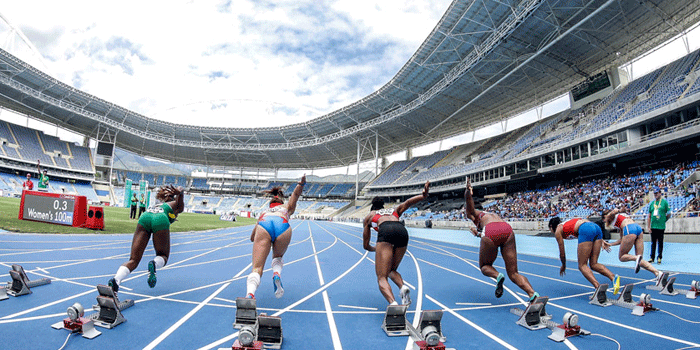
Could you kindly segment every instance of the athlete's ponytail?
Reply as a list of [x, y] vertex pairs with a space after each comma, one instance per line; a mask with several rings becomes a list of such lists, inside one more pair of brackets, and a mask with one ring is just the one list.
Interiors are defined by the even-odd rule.
[[272, 189], [264, 191], [266, 193], [273, 197], [270, 202], [271, 203], [284, 203], [284, 193], [281, 187], [273, 187]]

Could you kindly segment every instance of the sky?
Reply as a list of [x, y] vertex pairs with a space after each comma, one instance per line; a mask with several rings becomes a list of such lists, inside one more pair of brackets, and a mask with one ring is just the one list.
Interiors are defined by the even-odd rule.
[[[302, 122], [323, 115], [350, 104], [368, 95], [390, 80], [417, 49], [437, 23], [452, 1], [445, 0], [370, 1], [352, 0], [322, 1], [295, 0], [291, 1], [220, 0], [174, 1], [122, 1], [118, 2], [25, 0], [4, 2], [0, 12], [6, 22], [0, 20], [0, 46], [65, 83], [144, 115], [177, 123], [229, 127], [276, 126]], [[632, 74], [637, 77], [686, 53], [682, 42], [677, 41], [635, 63]], [[0, 119], [36, 128], [70, 141], [78, 141], [81, 137], [1, 110]], [[414, 149], [413, 156], [427, 154], [471, 141], [472, 133], [467, 133], [443, 141]], [[536, 121], [535, 111], [530, 111], [509, 119], [507, 131]], [[543, 107], [547, 116], [568, 107], [568, 97], [562, 97]], [[477, 139], [494, 136], [502, 131], [500, 125], [492, 125], [477, 131]], [[356, 173], [356, 164], [349, 167], [318, 170], [314, 174]], [[689, 37], [691, 50], [700, 46], [696, 29]], [[361, 164], [360, 171], [374, 169], [374, 161]], [[7, 22], [20, 30], [28, 41], [23, 41], [20, 34], [11, 31]], [[388, 157], [390, 161], [406, 158], [402, 153]], [[281, 176], [297, 176], [300, 172], [284, 172]]]

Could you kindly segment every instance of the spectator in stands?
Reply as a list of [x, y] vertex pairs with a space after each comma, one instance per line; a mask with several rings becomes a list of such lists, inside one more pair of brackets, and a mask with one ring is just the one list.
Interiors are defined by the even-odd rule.
[[666, 221], [670, 218], [671, 214], [669, 205], [665, 198], [662, 198], [661, 190], [657, 187], [654, 192], [655, 200], [650, 203], [646, 223], [647, 232], [651, 232], [651, 251], [649, 263], [653, 263], [655, 256], [656, 246], [658, 241], [658, 255], [657, 264], [661, 264], [663, 252], [663, 246], [664, 234], [666, 226]]
[[497, 256], [499, 247], [505, 264], [508, 275], [511, 281], [517, 285], [528, 294], [530, 303], [540, 296], [534, 290], [526, 277], [518, 273], [517, 264], [517, 252], [515, 238], [513, 231], [510, 225], [504, 221], [496, 214], [475, 209], [473, 197], [473, 191], [468, 175], [466, 179], [465, 201], [465, 205], [467, 217], [474, 222], [476, 228], [472, 228], [472, 233], [478, 237], [477, 228], [482, 228], [483, 232], [481, 239], [479, 257], [479, 263], [482, 273], [486, 276], [494, 278], [497, 283], [495, 294], [497, 298], [501, 298], [503, 291], [504, 275], [496, 270], [493, 266], [493, 264]]
[[575, 218], [562, 223], [560, 217], [555, 217], [549, 220], [549, 228], [554, 234], [559, 247], [560, 259], [562, 265], [560, 269], [560, 276], [565, 275], [566, 265], [566, 254], [564, 244], [564, 239], [578, 239], [577, 254], [578, 268], [584, 277], [597, 289], [599, 284], [592, 272], [595, 271], [610, 279], [614, 286], [614, 294], [618, 295], [620, 286], [620, 279], [619, 275], [615, 275], [603, 265], [597, 262], [598, 260], [603, 243], [603, 238], [602, 229], [594, 223], [585, 219]]
[[139, 203], [139, 208], [138, 217], [140, 218], [143, 212], [144, 213], [146, 209], [146, 203], [145, 194], [142, 193], [138, 205]]
[[42, 170], [40, 166], [40, 160], [38, 160], [37, 165], [37, 169], [39, 174], [38, 189], [40, 191], [46, 192], [48, 191], [49, 181], [49, 177], [48, 177], [46, 169]]
[[23, 190], [27, 190], [29, 191], [33, 190], [33, 183], [31, 179], [32, 177], [30, 173], [27, 173], [26, 178], [27, 179], [24, 183], [23, 181]]
[[[371, 252], [375, 250], [375, 270], [380, 291], [390, 305], [398, 305], [388, 281], [389, 277], [400, 289], [400, 296], [402, 300], [402, 305], [410, 305], [410, 289], [404, 282], [401, 275], [397, 270], [407, 249], [409, 237], [404, 224], [400, 222], [399, 217], [409, 208], [419, 202], [428, 198], [430, 183], [426, 181], [422, 194], [410, 198], [395, 208], [384, 209], [384, 200], [379, 197], [373, 198], [370, 210], [363, 223], [363, 248]], [[370, 246], [371, 229], [377, 230], [377, 237], [375, 246]]]
[[[661, 272], [657, 270], [649, 263], [643, 259], [643, 229], [628, 216], [622, 213], [619, 209], [615, 208], [616, 209], [604, 211], [602, 216], [606, 227], [612, 226], [620, 230], [620, 239], [613, 243], [603, 242], [603, 248], [608, 250], [610, 246], [620, 245], [619, 254], [619, 260], [622, 262], [635, 261], [635, 273], [638, 273], [641, 267], [653, 273], [658, 279], [662, 276]], [[630, 255], [629, 253], [634, 246], [636, 255]]]
[[170, 251], [170, 226], [184, 209], [184, 192], [181, 186], [176, 189], [171, 185], [159, 188], [156, 198], [164, 203], [158, 207], [154, 208], [139, 218], [132, 242], [130, 257], [128, 261], [119, 267], [115, 276], [108, 281], [108, 285], [117, 293], [121, 283], [139, 264], [145, 250], [152, 235], [153, 239], [153, 246], [157, 256], [148, 263], [149, 276], [147, 280], [149, 287], [153, 288], [156, 284], [156, 270], [164, 267], [168, 260]]
[[137, 196], [136, 193], [132, 193], [131, 203], [130, 210], [131, 208], [130, 215], [130, 219], [136, 219], [137, 217], [137, 208], [139, 201]]
[[305, 173], [296, 186], [286, 205], [283, 199], [284, 190], [280, 187], [275, 187], [265, 192], [273, 197], [269, 204], [270, 208], [260, 215], [258, 222], [253, 229], [250, 240], [254, 242], [252, 256], [252, 272], [248, 275], [246, 285], [247, 291], [246, 298], [254, 298], [262, 276], [265, 262], [272, 248], [273, 256], [271, 264], [273, 273], [273, 284], [275, 296], [280, 299], [285, 293], [281, 282], [281, 274], [283, 266], [283, 257], [291, 240], [292, 230], [289, 224], [290, 216], [294, 214], [298, 200], [306, 183]]

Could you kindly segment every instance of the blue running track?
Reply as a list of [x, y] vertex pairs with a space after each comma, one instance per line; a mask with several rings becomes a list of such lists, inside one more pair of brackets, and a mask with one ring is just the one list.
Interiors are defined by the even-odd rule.
[[[111, 330], [98, 328], [103, 334], [91, 341], [75, 335], [69, 338], [65, 349], [207, 349], [230, 348], [236, 336], [232, 325], [235, 313], [235, 298], [245, 294], [245, 279], [250, 270], [252, 244], [249, 240], [252, 226], [204, 232], [174, 233], [171, 237], [171, 254], [169, 264], [158, 271], [158, 285], [152, 289], [147, 286], [147, 264], [154, 254], [150, 245], [139, 267], [124, 281], [118, 297], [135, 300], [135, 306], [124, 311], [127, 322]], [[286, 292], [280, 300], [274, 297], [269, 259], [257, 296], [258, 311], [281, 316], [284, 335], [283, 349], [412, 349], [407, 337], [387, 337], [380, 327], [386, 304], [377, 287], [372, 253], [363, 251], [360, 227], [327, 222], [293, 221], [293, 240], [286, 254], [282, 278]], [[517, 317], [508, 311], [513, 307], [522, 307], [527, 296], [506, 278], [504, 296], [498, 300], [494, 295], [495, 282], [481, 274], [478, 265], [478, 242], [469, 232], [409, 229], [411, 236], [408, 251], [399, 270], [412, 289], [408, 319], [413, 322], [418, 310], [445, 309], [442, 325], [447, 347], [459, 349], [618, 349], [614, 341], [598, 336], [572, 337], [566, 344], [548, 340], [549, 330], [530, 331], [515, 324]], [[33, 288], [33, 294], [0, 301], [0, 349], [59, 349], [67, 337], [68, 331], [51, 329], [50, 325], [63, 319], [67, 307], [77, 302], [89, 309], [95, 302], [97, 284], [106, 284], [129, 254], [132, 235], [82, 235], [16, 234], [0, 232], [0, 281], [9, 281], [8, 267], [15, 263], [23, 266], [30, 279], [50, 277], [52, 284]], [[567, 310], [578, 314], [582, 328], [618, 340], [624, 349], [676, 349], [700, 345], [700, 325], [687, 322], [662, 312], [652, 312], [640, 317], [631, 315], [630, 310], [614, 306], [603, 308], [587, 304], [593, 289], [576, 268], [574, 242], [567, 243], [568, 268], [566, 276], [560, 277], [555, 239], [518, 235], [520, 271], [540, 294], [552, 298], [546, 309], [558, 323]], [[700, 245], [680, 244], [675, 254], [671, 245], [666, 245], [664, 268], [673, 267], [673, 259], [681, 262], [676, 284], [677, 289], [687, 291], [691, 280], [699, 280], [697, 265], [685, 263], [700, 252]], [[690, 300], [681, 295], [673, 297], [651, 292], [654, 306], [691, 321], [700, 321], [700, 299]], [[635, 283], [635, 301], [654, 276], [645, 270], [635, 275], [631, 264], [616, 263], [616, 246], [611, 254], [602, 253], [601, 262], [610, 261], [609, 269], [622, 276], [623, 283]], [[503, 262], [499, 257], [494, 266], [505, 273]], [[608, 283], [604, 276], [596, 275], [601, 282]]]

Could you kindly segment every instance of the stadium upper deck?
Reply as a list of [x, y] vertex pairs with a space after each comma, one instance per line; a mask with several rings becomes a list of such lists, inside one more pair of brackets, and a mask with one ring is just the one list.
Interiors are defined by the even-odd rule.
[[[372, 94], [343, 108], [308, 122], [282, 127], [243, 129], [178, 125], [151, 119], [78, 90], [56, 80], [0, 49], [0, 105], [94, 138], [109, 134], [120, 148], [177, 162], [278, 168], [313, 168], [346, 165], [356, 161], [358, 139], [378, 135], [379, 155], [383, 156], [478, 128], [531, 108], [566, 92], [585, 78], [631, 60], [696, 23], [700, 8], [700, 2], [670, 1], [593, 0], [586, 2], [571, 0], [473, 1], [455, 0], [417, 51], [390, 81]], [[360, 157], [362, 161], [375, 156], [368, 151]]]
[[580, 159], [601, 155], [595, 158], [600, 161], [605, 153], [620, 155], [630, 150], [655, 147], [668, 142], [700, 136], [698, 102], [700, 98], [700, 49], [650, 73], [616, 90], [609, 96], [578, 109], [570, 109], [528, 126], [483, 141], [479, 141], [429, 155], [393, 163], [384, 172], [368, 185], [368, 194], [373, 195], [400, 195], [417, 192], [424, 181], [454, 180], [455, 187], [461, 186], [465, 175], [469, 174], [475, 184], [515, 178], [520, 174], [541, 173], [568, 166]]

